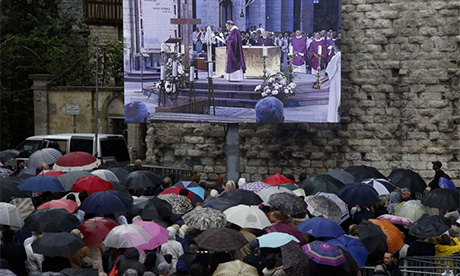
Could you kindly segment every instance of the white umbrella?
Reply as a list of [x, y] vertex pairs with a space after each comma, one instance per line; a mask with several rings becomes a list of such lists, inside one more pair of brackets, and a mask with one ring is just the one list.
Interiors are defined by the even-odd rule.
[[348, 207], [346, 203], [340, 198], [335, 194], [331, 193], [319, 192], [315, 195], [318, 195], [323, 196], [335, 202], [340, 209], [342, 213], [342, 218], [340, 219], [340, 223], [341, 223], [346, 220], [349, 216]]
[[295, 193], [288, 189], [283, 187], [277, 186], [273, 186], [264, 189], [258, 192], [257, 195], [263, 200], [264, 204], [269, 205], [268, 202], [270, 198], [270, 196], [276, 193], [283, 193], [283, 192], [295, 195]]
[[17, 207], [11, 204], [2, 202], [0, 204], [0, 224], [18, 227], [22, 227], [24, 225], [24, 221]]
[[120, 182], [116, 175], [111, 171], [106, 169], [100, 169], [92, 171], [91, 170], [91, 174], [98, 176], [103, 179], [107, 181], [114, 181], [118, 183]]
[[256, 206], [249, 206], [241, 204], [230, 208], [224, 211], [228, 221], [237, 225], [243, 228], [263, 229], [267, 227], [271, 226], [271, 224], [264, 212]]
[[378, 193], [380, 197], [380, 195], [389, 195], [392, 191], [396, 189], [396, 187], [385, 179], [377, 179], [371, 178], [369, 179], [365, 179], [360, 183], [372, 186]]
[[125, 225], [120, 225], [113, 228], [108, 234], [104, 240], [105, 247], [120, 248], [127, 248], [134, 247], [148, 243], [152, 239], [152, 235], [146, 230], [142, 226], [133, 224], [123, 224]]

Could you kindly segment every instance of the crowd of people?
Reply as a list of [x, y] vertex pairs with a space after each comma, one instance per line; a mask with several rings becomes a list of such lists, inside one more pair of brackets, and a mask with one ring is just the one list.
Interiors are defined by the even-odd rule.
[[[4, 224], [1, 229], [0, 258], [0, 268], [3, 274], [8, 270], [17, 275], [52, 275], [68, 268], [92, 270], [100, 275], [113, 275], [114, 267], [118, 270], [118, 275], [213, 275], [220, 264], [239, 260], [255, 268], [259, 276], [280, 275], [320, 275], [322, 269], [304, 254], [295, 265], [288, 265], [288, 256], [279, 248], [261, 248], [258, 238], [281, 225], [287, 227], [290, 234], [297, 238], [301, 246], [317, 241], [328, 242], [326, 238], [313, 236], [298, 230], [299, 224], [313, 217], [311, 208], [301, 214], [293, 214], [269, 205], [265, 201], [257, 207], [265, 213], [272, 226], [262, 229], [243, 228], [234, 223], [228, 223], [224, 227], [238, 230], [248, 242], [238, 250], [218, 252], [203, 249], [197, 245], [196, 238], [203, 231], [185, 224], [182, 214], [174, 214], [156, 222], [167, 229], [169, 235], [167, 242], [152, 250], [142, 250], [138, 248], [106, 248], [102, 240], [95, 244], [87, 245], [72, 254], [52, 257], [35, 253], [32, 244], [43, 237], [43, 232], [28, 232], [25, 225], [19, 230]], [[446, 215], [453, 222], [445, 233], [425, 239], [417, 238], [409, 233], [409, 228], [401, 225], [394, 224], [400, 231], [400, 236], [404, 243], [395, 250], [388, 249], [380, 253], [370, 252], [365, 265], [375, 267], [375, 275], [401, 275], [397, 262], [407, 256], [446, 256], [460, 252], [460, 242], [459, 213], [455, 210], [444, 210]], [[359, 226], [364, 222], [387, 214], [394, 215], [399, 203], [415, 199], [415, 194], [408, 188], [398, 188], [391, 192], [381, 195], [377, 201], [369, 205], [348, 205], [350, 216], [339, 224], [349, 236], [360, 240]], [[133, 216], [128, 209], [124, 212], [106, 214], [86, 213], [80, 208], [90, 194], [84, 190], [77, 194], [71, 191], [56, 193], [48, 192], [35, 194], [32, 198], [35, 207], [54, 199], [65, 198], [79, 203], [72, 214], [79, 220], [69, 231], [82, 240], [84, 235], [77, 227], [86, 220], [100, 216], [104, 216], [115, 220], [121, 225], [143, 220], [142, 214]], [[205, 190], [204, 200], [190, 200], [195, 208], [206, 203], [209, 199], [223, 197], [234, 190], [243, 189], [249, 184], [242, 178], [237, 182], [225, 181], [220, 175], [212, 186], [205, 181], [201, 181], [199, 175], [195, 174], [189, 179]], [[162, 194], [180, 180], [175, 174], [163, 178], [161, 184], [144, 188], [131, 189], [129, 197], [136, 204]], [[296, 195], [304, 201], [309, 181], [303, 172], [297, 181], [293, 175], [284, 176], [292, 191], [301, 190]], [[442, 163], [438, 161], [432, 163], [436, 178], [448, 178], [447, 174], [441, 170]], [[350, 270], [339, 275], [358, 275], [358, 267], [355, 263]], [[435, 179], [424, 192], [440, 189]], [[182, 189], [179, 194], [190, 199], [193, 192], [187, 189]], [[143, 170], [141, 160], [134, 162], [134, 171]], [[39, 175], [43, 169], [49, 169], [46, 164], [36, 169]], [[441, 210], [436, 209], [435, 213], [440, 214]], [[356, 262], [351, 259], [347, 262]]]

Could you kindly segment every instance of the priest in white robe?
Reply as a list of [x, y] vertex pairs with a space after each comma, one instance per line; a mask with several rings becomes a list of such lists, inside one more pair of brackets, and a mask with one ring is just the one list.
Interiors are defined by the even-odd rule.
[[341, 49], [341, 44], [340, 40], [337, 40], [334, 46], [335, 54], [327, 66], [326, 71], [330, 81], [329, 98], [327, 117], [327, 122], [339, 122], [340, 120], [338, 110], [341, 100], [341, 54], [340, 47]]

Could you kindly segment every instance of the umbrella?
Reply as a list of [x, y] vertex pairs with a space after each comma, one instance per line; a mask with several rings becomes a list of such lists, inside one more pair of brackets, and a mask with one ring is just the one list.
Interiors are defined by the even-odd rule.
[[48, 208], [63, 209], [69, 212], [69, 213], [73, 213], [76, 209], [77, 208], [77, 204], [75, 201], [67, 199], [60, 199], [56, 200], [53, 200], [46, 202], [36, 208], [39, 210]]
[[224, 263], [220, 263], [217, 268], [213, 274], [213, 276], [257, 276], [259, 275], [257, 269], [254, 267], [239, 260]]
[[371, 186], [378, 192], [379, 196], [381, 195], [385, 195], [389, 194], [396, 189], [396, 187], [385, 179], [366, 179], [361, 182], [363, 184], [365, 184]]
[[199, 187], [201, 187], [194, 181], [180, 181], [178, 182], [171, 187]]
[[348, 172], [344, 171], [336, 170], [332, 170], [334, 171], [329, 171], [324, 174], [327, 175], [331, 176], [341, 182], [345, 184], [349, 184], [354, 182], [356, 181], [354, 176]]
[[394, 215], [384, 214], [385, 215], [381, 215], [375, 219], [380, 220], [385, 220], [389, 221], [393, 224], [403, 225], [405, 226], [409, 226], [413, 224], [413, 222], [411, 219], [399, 216]]
[[62, 153], [59, 151], [53, 148], [43, 148], [45, 149], [38, 150], [31, 155], [30, 155], [28, 163], [28, 168], [33, 168], [33, 174], [35, 174], [35, 169], [39, 167], [42, 163], [46, 163], [48, 165], [54, 164], [61, 156], [62, 158]]
[[327, 242], [334, 245], [339, 247], [345, 251], [349, 252], [358, 264], [358, 267], [362, 267], [365, 266], [367, 258], [369, 254], [368, 250], [364, 247], [363, 243], [358, 239], [350, 236], [345, 235], [341, 235], [335, 239], [329, 240]]
[[230, 190], [222, 193], [219, 197], [226, 198], [227, 198], [233, 201], [238, 204], [253, 205], [258, 205], [262, 203], [262, 199], [256, 194], [250, 191], [238, 189], [233, 189], [235, 190]]
[[283, 268], [287, 275], [295, 276], [299, 276], [308, 275], [309, 270], [308, 269], [308, 259], [298, 244], [294, 241], [290, 241], [290, 242], [282, 246], [281, 247], [282, 262]]
[[296, 195], [292, 191], [286, 188], [282, 187], [278, 185], [279, 186], [269, 187], [264, 189], [258, 192], [257, 195], [262, 199], [265, 204], [268, 204], [268, 202], [270, 198], [271, 195], [278, 193], [287, 193], [292, 195]]
[[78, 222], [79, 224], [78, 218], [65, 210], [61, 209], [48, 208], [46, 209], [37, 210], [31, 213], [25, 220], [25, 225], [30, 231], [45, 232], [56, 232], [69, 231], [75, 228]]
[[241, 204], [223, 211], [227, 218], [227, 221], [235, 224], [243, 228], [263, 229], [267, 227], [271, 226], [271, 224], [264, 212], [256, 206], [249, 206]]
[[297, 228], [303, 233], [317, 237], [336, 237], [345, 234], [342, 228], [334, 221], [330, 219], [322, 217], [313, 217], [315, 218], [308, 219], [297, 225]]
[[358, 226], [358, 232], [359, 238], [365, 247], [369, 252], [372, 256], [378, 259], [382, 259], [384, 254], [388, 249], [387, 242], [387, 238], [385, 234], [380, 227], [366, 220], [362, 220]]
[[16, 157], [20, 152], [20, 151], [13, 149], [6, 149], [8, 150], [1, 151], [0, 154], [0, 162], [4, 164], [9, 160]]
[[291, 241], [295, 241], [296, 243], [300, 243], [300, 241], [294, 236], [286, 233], [278, 232], [272, 232], [258, 237], [259, 243], [260, 248], [277, 248], [282, 246], [290, 242]]
[[3, 202], [9, 202], [13, 199], [15, 198], [19, 198], [30, 197], [32, 194], [32, 192], [19, 190], [18, 187], [21, 182], [20, 178], [14, 177], [4, 177], [0, 178], [0, 201]]
[[128, 210], [127, 215], [131, 219], [139, 214], [143, 220], [147, 220], [151, 221], [154, 220], [158, 221], [166, 218], [172, 215], [172, 206], [166, 201], [156, 197], [154, 197], [147, 200], [141, 202], [134, 205]]
[[251, 191], [255, 193], [257, 193], [266, 188], [270, 187], [271, 186], [261, 181], [257, 181], [255, 182], [247, 183], [243, 185], [240, 189]]
[[446, 210], [452, 209], [456, 209], [460, 208], [460, 199], [459, 192], [456, 190], [441, 188], [435, 189], [431, 191], [422, 199], [421, 203], [426, 206]]
[[425, 215], [411, 225], [409, 229], [409, 234], [418, 238], [424, 238], [435, 237], [440, 235], [444, 233], [450, 229], [451, 225], [450, 219], [446, 218], [442, 216], [431, 216]]
[[194, 238], [194, 240], [199, 247], [204, 249], [211, 250], [217, 252], [221, 252], [237, 250], [244, 246], [248, 242], [244, 236], [238, 231], [233, 229], [227, 228], [211, 228], [206, 230]]
[[[65, 172], [52, 170], [45, 170], [41, 171], [38, 175], [45, 175], [55, 177], [57, 178], [58, 177], [61, 175], [65, 174]], [[62, 181], [61, 182], [62, 184]]]
[[141, 245], [146, 244], [152, 239], [152, 235], [143, 227], [141, 225], [133, 224], [124, 224], [112, 228], [104, 240], [105, 247], [120, 248], [124, 248], [135, 247]]
[[338, 223], [342, 223], [342, 215], [343, 217], [342, 211], [338, 205], [332, 200], [324, 196], [316, 195], [313, 195], [305, 197], [305, 201], [307, 205], [307, 208], [311, 215], [318, 217], [323, 216], [331, 219]]
[[284, 184], [278, 185], [278, 186], [288, 189], [292, 191], [299, 189], [301, 189], [300, 187], [296, 185], [291, 183], [286, 183], [288, 184]]
[[121, 184], [129, 189], [147, 188], [154, 187], [155, 187], [161, 184], [162, 180], [161, 178], [152, 172], [139, 170], [140, 171], [136, 171], [129, 173], [129, 174], [121, 183]]
[[335, 202], [340, 209], [342, 213], [342, 215], [340, 223], [346, 220], [349, 216], [348, 205], [340, 198], [335, 194], [331, 193], [327, 193], [319, 192], [315, 195], [322, 196], [323, 196]]
[[388, 251], [394, 254], [401, 249], [401, 248], [404, 244], [403, 236], [402, 235], [399, 229], [390, 222], [386, 220], [381, 220], [369, 219], [369, 221], [379, 226], [386, 236], [387, 237], [387, 241]]
[[271, 186], [279, 185], [289, 183], [295, 184], [295, 181], [289, 179], [278, 173], [276, 173], [276, 174], [262, 180], [262, 182], [269, 184]]
[[16, 198], [12, 200], [9, 203], [17, 207], [20, 213], [22, 218], [25, 219], [35, 210], [35, 207], [34, 206], [31, 198]]
[[307, 212], [307, 205], [304, 200], [296, 195], [285, 193], [277, 193], [271, 195], [268, 202], [271, 206], [281, 211], [291, 215], [294, 217], [299, 217], [304, 218]]
[[266, 228], [266, 231], [269, 232], [281, 232], [286, 233], [295, 237], [299, 240], [301, 245], [305, 244], [306, 242], [301, 232], [292, 226], [288, 224], [282, 223], [273, 223], [270, 227]]
[[344, 170], [354, 176], [355, 180], [359, 182], [363, 181], [362, 180], [370, 178], [383, 179], [385, 178], [385, 176], [379, 172], [376, 168], [363, 165], [359, 165], [361, 166], [351, 166]]
[[96, 244], [101, 243], [110, 231], [110, 230], [119, 225], [115, 221], [109, 218], [103, 217], [97, 217], [89, 219], [82, 222], [78, 228], [84, 236], [83, 241], [86, 245], [92, 245]]
[[[0, 177], [4, 177], [9, 176], [13, 174], [15, 173], [11, 170], [5, 168], [1, 168], [0, 166]], [[1, 163], [0, 165], [1, 167]]]
[[109, 214], [120, 211], [124, 211], [128, 208], [129, 204], [127, 200], [118, 192], [109, 190], [109, 191], [100, 192], [96, 192], [87, 197], [80, 205], [80, 209], [87, 213], [98, 214]]
[[319, 241], [315, 241], [302, 246], [303, 250], [308, 257], [316, 263], [331, 266], [338, 266], [341, 264], [346, 262], [346, 259], [341, 249], [335, 245], [325, 242]]
[[77, 151], [75, 152], [68, 153], [59, 158], [53, 167], [56, 170], [64, 171], [65, 172], [76, 171], [91, 170], [97, 168], [100, 164], [100, 160], [90, 154], [86, 152]]
[[[181, 195], [180, 194], [183, 189], [190, 191], [190, 189], [194, 189], [197, 188], [202, 190], [197, 192], [200, 193], [203, 195], [204, 198], [204, 189], [200, 187], [189, 188], [183, 187], [170, 187], [160, 193], [160, 195], [171, 194]], [[196, 194], [192, 192], [188, 192], [187, 194], [187, 198], [195, 205], [198, 202], [202, 202], [203, 200], [201, 197]]]
[[74, 185], [79, 178], [84, 177], [92, 176], [92, 174], [90, 172], [86, 171], [71, 171], [73, 172], [68, 172], [62, 175], [58, 176], [58, 180], [62, 183], [66, 191], [70, 191], [72, 186]]
[[371, 186], [359, 183], [355, 182], [357, 183], [348, 184], [341, 188], [339, 192], [339, 197], [345, 201], [350, 204], [356, 204], [361, 205], [368, 206], [378, 201], [378, 194], [376, 190]]
[[304, 189], [307, 195], [313, 195], [319, 192], [322, 192], [338, 194], [340, 188], [344, 186], [344, 184], [338, 180], [329, 175], [321, 174], [323, 175], [318, 175], [307, 179], [303, 181], [299, 186]]
[[428, 213], [428, 208], [423, 205], [422, 204], [420, 200], [410, 200], [408, 201], [402, 202], [398, 204], [394, 207], [395, 213], [395, 215], [403, 217], [408, 218], [415, 222], [416, 221], [423, 215], [427, 213]]
[[23, 219], [17, 207], [11, 204], [3, 202], [0, 202], [0, 225], [7, 225], [17, 227], [21, 227], [25, 224], [24, 223]]
[[229, 199], [220, 197], [216, 197], [208, 196], [201, 204], [202, 207], [208, 207], [216, 210], [223, 211], [231, 207], [238, 205], [239, 204]]
[[99, 176], [94, 175], [92, 176], [80, 177], [71, 188], [74, 191], [78, 192], [87, 191], [89, 195], [90, 195], [95, 192], [107, 191], [113, 188], [113, 185], [109, 182], [99, 177]]
[[98, 269], [90, 268], [66, 268], [60, 271], [61, 275], [68, 276], [99, 276], [99, 272]]
[[111, 171], [107, 169], [100, 169], [92, 171], [91, 170], [91, 174], [98, 176], [103, 179], [107, 181], [111, 181], [120, 182], [120, 181], [116, 175]]
[[53, 257], [59, 256], [65, 254], [71, 254], [77, 251], [81, 248], [85, 246], [81, 238], [73, 234], [64, 232], [62, 233], [46, 233], [41, 237], [34, 241], [31, 245], [34, 253], [41, 254], [46, 256]]
[[193, 209], [193, 206], [190, 200], [186, 197], [181, 195], [173, 194], [162, 194], [164, 195], [159, 195], [158, 198], [163, 200], [169, 203], [172, 207], [172, 212], [175, 214], [184, 214], [189, 211]]
[[152, 250], [163, 244], [168, 243], [169, 231], [158, 224], [154, 222], [148, 221], [137, 221], [132, 224], [142, 226], [152, 237], [148, 243], [141, 245], [137, 246], [137, 248], [141, 249]]
[[227, 222], [226, 216], [223, 212], [209, 208], [205, 208], [198, 206], [192, 210], [182, 216], [184, 223], [191, 227], [201, 230], [206, 230], [212, 228], [221, 228], [225, 226]]
[[129, 171], [121, 167], [111, 167], [107, 169], [114, 173], [120, 182], [126, 179], [129, 174]]
[[425, 182], [421, 176], [417, 173], [411, 170], [403, 169], [394, 169], [388, 177], [391, 180], [393, 184], [401, 188], [410, 188], [412, 192], [424, 192], [427, 186]]
[[[172, 188], [179, 188], [183, 187], [185, 188], [194, 194], [198, 196], [201, 200], [198, 201], [202, 202], [200, 201], [204, 200], [205, 194], [205, 190], [195, 182], [193, 181], [179, 181], [179, 182], [172, 186]], [[193, 203], [196, 203], [192, 200], [194, 199], [191, 199]]]
[[57, 178], [49, 176], [41, 175], [43, 176], [37, 176], [29, 178], [20, 183], [18, 187], [21, 190], [33, 191], [40, 192], [44, 192], [48, 191], [53, 192], [65, 192], [65, 190], [63, 186], [59, 180]]

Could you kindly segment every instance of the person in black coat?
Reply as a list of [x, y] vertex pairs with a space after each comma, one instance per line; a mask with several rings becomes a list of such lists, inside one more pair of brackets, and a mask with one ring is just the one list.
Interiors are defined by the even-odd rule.
[[8, 266], [10, 270], [14, 273], [19, 276], [24, 276], [28, 275], [26, 270], [25, 263], [26, 259], [27, 261], [27, 256], [23, 245], [15, 242], [14, 231], [9, 228], [5, 228], [2, 233], [3, 235], [2, 242], [3, 242], [0, 246], [0, 256], [8, 262]]
[[129, 269], [133, 269], [137, 271], [138, 275], [143, 275], [146, 270], [146, 269], [145, 265], [139, 262], [139, 253], [137, 249], [135, 248], [127, 248], [124, 254], [127, 260], [119, 264], [119, 275], [123, 275], [125, 271]]

